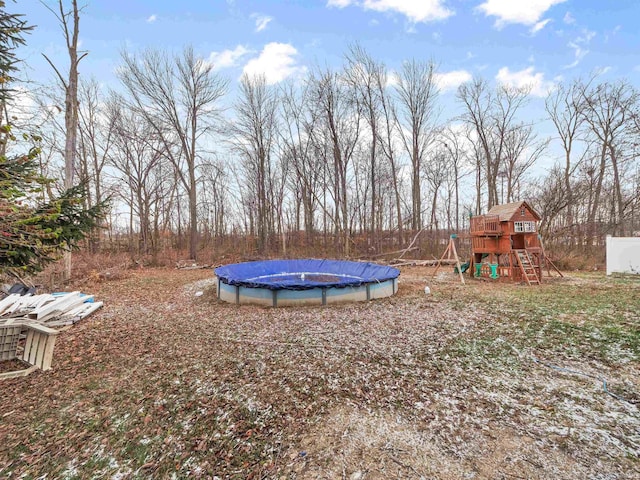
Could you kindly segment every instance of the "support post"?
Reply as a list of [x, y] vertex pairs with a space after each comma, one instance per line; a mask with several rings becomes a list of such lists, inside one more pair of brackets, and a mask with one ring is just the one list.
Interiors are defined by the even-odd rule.
[[465, 285], [465, 281], [461, 269], [461, 265], [457, 253], [454, 240], [458, 236], [455, 234], [451, 234], [449, 240], [449, 242], [444, 252], [438, 261], [435, 268], [432, 278], [434, 278], [440, 266], [446, 255], [450, 259], [452, 255], [456, 261], [456, 265], [460, 279], [462, 284]]

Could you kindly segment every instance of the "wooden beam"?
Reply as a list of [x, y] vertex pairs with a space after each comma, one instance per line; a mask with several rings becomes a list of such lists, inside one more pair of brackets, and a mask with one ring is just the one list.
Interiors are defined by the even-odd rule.
[[454, 235], [450, 235], [449, 242], [444, 252], [441, 257], [438, 261], [435, 269], [433, 273], [432, 278], [434, 278], [438, 270], [443, 263], [446, 255], [450, 259], [452, 254], [453, 255], [458, 271], [462, 284], [465, 285], [464, 277], [461, 271], [461, 267], [457, 253], [454, 240], [456, 238]]
[[7, 379], [22, 377], [29, 375], [29, 374], [38, 369], [38, 367], [34, 365], [31, 366], [27, 368], [15, 371], [6, 372], [0, 374], [0, 380]]

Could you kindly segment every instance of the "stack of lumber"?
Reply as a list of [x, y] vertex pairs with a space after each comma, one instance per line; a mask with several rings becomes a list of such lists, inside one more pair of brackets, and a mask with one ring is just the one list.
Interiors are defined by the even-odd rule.
[[[435, 259], [433, 260], [407, 259], [401, 259], [397, 258], [399, 259], [394, 259], [389, 262], [389, 265], [394, 267], [405, 266], [436, 266], [440, 260]], [[440, 264], [445, 265], [456, 265], [456, 259], [444, 259], [440, 261]]]
[[85, 318], [103, 306], [103, 302], [95, 302], [92, 295], [87, 295], [77, 292], [34, 295], [29, 293], [24, 295], [16, 294], [9, 295], [0, 301], [0, 361], [17, 359], [27, 363], [30, 367], [20, 370], [0, 373], [0, 379], [11, 378], [27, 375], [36, 369], [49, 370], [51, 366], [55, 341], [59, 331], [52, 328], [71, 325]]
[[10, 295], [0, 301], [0, 324], [7, 323], [10, 319], [13, 321], [18, 318], [37, 324], [53, 327], [71, 325], [85, 318], [103, 306], [103, 302], [95, 302], [92, 295], [86, 295], [78, 291], [67, 293], [32, 295], [20, 295], [16, 294]]

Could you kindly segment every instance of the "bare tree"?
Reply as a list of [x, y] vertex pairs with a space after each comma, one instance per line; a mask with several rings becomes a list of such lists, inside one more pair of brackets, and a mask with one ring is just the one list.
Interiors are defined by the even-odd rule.
[[480, 215], [483, 211], [483, 190], [486, 186], [486, 175], [483, 174], [487, 162], [485, 158], [485, 151], [477, 138], [474, 127], [466, 122], [463, 126], [464, 141], [468, 146], [469, 152], [466, 163], [474, 170], [475, 190], [474, 209], [475, 215]]
[[384, 157], [388, 161], [394, 197], [395, 214], [397, 220], [398, 240], [399, 244], [403, 244], [404, 234], [404, 221], [402, 211], [402, 185], [400, 159], [400, 152], [403, 148], [398, 145], [398, 137], [397, 108], [393, 96], [389, 94], [389, 78], [386, 69], [379, 69], [375, 76], [376, 86], [380, 100], [380, 106], [381, 110], [379, 134], [377, 140], [380, 144], [380, 149]]
[[245, 75], [241, 78], [239, 97], [235, 105], [235, 118], [229, 127], [233, 149], [240, 154], [244, 167], [244, 176], [256, 201], [255, 207], [256, 211], [257, 229], [260, 251], [264, 252], [268, 249], [270, 236], [273, 232], [276, 204], [273, 195], [273, 179], [274, 170], [273, 157], [277, 136], [277, 127], [278, 99], [276, 90], [266, 84], [265, 76], [250, 77]]
[[[78, 109], [79, 123], [78, 151], [81, 169], [84, 176], [83, 180], [87, 187], [87, 193], [86, 200], [89, 207], [95, 204], [100, 204], [104, 199], [104, 191], [106, 184], [103, 173], [113, 142], [114, 125], [112, 119], [105, 110], [104, 100], [98, 81], [94, 78], [86, 82], [80, 82], [79, 97], [80, 104]], [[93, 252], [97, 251], [100, 237], [94, 232], [90, 239], [90, 247]]]
[[336, 232], [336, 241], [340, 240], [342, 250], [345, 255], [349, 256], [351, 238], [348, 193], [348, 178], [349, 168], [360, 136], [361, 111], [348, 100], [347, 87], [336, 73], [329, 70], [324, 70], [311, 75], [308, 81], [310, 86], [310, 93], [314, 110], [313, 114], [318, 120], [318, 128], [311, 132], [315, 148], [317, 154], [326, 158], [328, 167], [327, 172], [331, 178], [328, 188], [334, 203], [334, 211], [331, 215], [324, 201], [322, 203], [325, 214], [331, 216]]
[[428, 166], [425, 170], [424, 175], [430, 187], [431, 196], [431, 209], [429, 227], [431, 231], [439, 229], [438, 216], [438, 197], [441, 189], [447, 178], [449, 164], [448, 151], [442, 144], [438, 148], [434, 149], [430, 156], [427, 158]]
[[574, 199], [570, 195], [566, 188], [566, 183], [564, 167], [560, 165], [555, 165], [543, 179], [535, 194], [537, 210], [542, 218], [539, 229], [545, 243], [550, 239], [564, 238], [564, 236], [553, 235], [564, 228], [564, 222], [561, 218], [561, 213], [568, 208], [570, 199]]
[[192, 47], [186, 47], [181, 56], [170, 57], [165, 53], [148, 49], [138, 56], [123, 51], [122, 56], [123, 66], [118, 70], [118, 75], [129, 96], [129, 105], [151, 125], [154, 132], [163, 143], [164, 149], [175, 169], [178, 180], [187, 194], [189, 207], [189, 253], [192, 258], [196, 259], [198, 238], [197, 181], [196, 171], [200, 157], [201, 144], [206, 136], [214, 132], [215, 122], [220, 112], [219, 101], [227, 91], [228, 81], [214, 72], [211, 64], [196, 56]]
[[538, 140], [532, 125], [520, 123], [510, 128], [505, 132], [503, 161], [500, 172], [506, 181], [506, 203], [516, 201], [517, 197], [514, 195], [525, 174], [541, 157], [545, 152], [549, 143], [549, 139]]
[[457, 130], [453, 125], [449, 124], [442, 131], [438, 138], [443, 151], [446, 155], [447, 159], [447, 164], [444, 169], [448, 170], [448, 182], [452, 185], [454, 205], [454, 220], [453, 225], [458, 232], [460, 226], [459, 222], [460, 218], [460, 184], [462, 179], [470, 173], [466, 163], [470, 155], [468, 151], [469, 143], [464, 131]]
[[88, 195], [90, 204], [102, 203], [103, 197], [103, 180], [102, 175], [109, 151], [112, 145], [114, 125], [112, 120], [105, 110], [104, 99], [97, 80], [93, 78], [87, 82], [81, 82], [79, 91], [80, 107], [78, 111], [79, 117], [79, 152], [81, 157], [86, 165], [85, 169], [91, 173], [89, 180], [93, 189]]
[[204, 192], [202, 204], [204, 209], [203, 217], [213, 237], [221, 237], [227, 232], [227, 217], [230, 212], [229, 181], [229, 175], [225, 168], [224, 163], [214, 157], [212, 159], [204, 163], [201, 168], [200, 182], [202, 183], [202, 187], [201, 191]]
[[[78, 123], [78, 64], [88, 53], [78, 54], [78, 41], [80, 17], [77, 0], [71, 0], [71, 8], [66, 11], [63, 0], [59, 0], [57, 11], [43, 3], [44, 6], [52, 12], [59, 22], [63, 32], [69, 57], [69, 72], [66, 79], [60, 72], [49, 58], [43, 54], [44, 57], [54, 70], [58, 77], [65, 91], [65, 147], [64, 151], [65, 167], [64, 187], [68, 189], [74, 186], [74, 178], [76, 151]], [[66, 252], [64, 259], [65, 268], [64, 275], [65, 280], [69, 280], [71, 273], [71, 252]]]
[[151, 125], [136, 111], [127, 108], [123, 99], [115, 94], [109, 99], [107, 116], [112, 127], [113, 146], [108, 153], [109, 164], [119, 173], [119, 181], [127, 187], [120, 191], [121, 199], [130, 206], [130, 231], [134, 233], [134, 218], [138, 219], [138, 241], [136, 252], [144, 255], [157, 250], [153, 248], [153, 230], [159, 230], [158, 220], [160, 215], [159, 197], [165, 197], [164, 180], [161, 175], [156, 174], [166, 157], [163, 144]]
[[518, 138], [514, 133], [517, 128], [516, 114], [527, 102], [530, 87], [518, 88], [501, 85], [494, 91], [484, 79], [476, 78], [471, 81], [460, 86], [457, 93], [457, 97], [462, 104], [464, 111], [460, 118], [474, 131], [475, 140], [478, 144], [478, 150], [482, 153], [487, 190], [487, 210], [499, 203], [498, 186], [498, 179], [507, 155], [507, 145], [509, 138]]
[[584, 119], [582, 112], [584, 107], [581, 94], [582, 88], [579, 82], [575, 81], [568, 86], [562, 83], [558, 84], [555, 89], [550, 91], [545, 102], [546, 110], [556, 129], [564, 152], [564, 164], [563, 171], [564, 191], [566, 192], [567, 222], [571, 236], [571, 241], [575, 242], [574, 233], [574, 197], [571, 178], [576, 166], [573, 156], [576, 143], [579, 139], [580, 130]]
[[401, 71], [395, 75], [395, 89], [398, 100], [396, 119], [398, 124], [398, 129], [404, 148], [411, 160], [411, 186], [412, 208], [411, 229], [416, 230], [422, 229], [422, 194], [421, 183], [423, 163], [427, 149], [432, 140], [437, 118], [435, 103], [438, 91], [435, 82], [435, 76], [436, 67], [434, 62], [423, 62], [412, 60], [403, 63]]
[[589, 232], [587, 241], [588, 245], [592, 245], [596, 215], [599, 207], [605, 173], [609, 160], [613, 173], [614, 202], [612, 214], [612, 220], [615, 226], [614, 233], [624, 234], [625, 230], [624, 218], [625, 208], [625, 203], [622, 191], [621, 167], [620, 163], [623, 158], [623, 136], [630, 120], [628, 113], [633, 105], [638, 99], [638, 93], [625, 81], [618, 81], [614, 83], [604, 82], [590, 88], [585, 85], [581, 90], [585, 108], [581, 111], [583, 120], [588, 126], [589, 130], [596, 138], [600, 148], [599, 163], [593, 201], [588, 219]]
[[321, 188], [323, 167], [314, 154], [314, 148], [312, 135], [318, 120], [312, 113], [309, 103], [309, 84], [303, 84], [301, 92], [298, 92], [293, 84], [288, 83], [282, 87], [281, 96], [281, 109], [282, 125], [280, 139], [284, 150], [283, 155], [290, 157], [293, 174], [290, 176], [291, 190], [296, 200], [296, 226], [299, 230], [299, 206], [302, 206], [304, 222], [304, 227], [307, 244], [312, 244], [315, 230], [314, 223], [317, 208], [321, 197]]
[[50, 59], [43, 53], [44, 57], [54, 70], [63, 86], [65, 93], [65, 129], [66, 133], [64, 154], [65, 162], [65, 188], [71, 188], [74, 183], [74, 170], [76, 151], [78, 120], [78, 63], [89, 53], [85, 52], [78, 55], [78, 42], [80, 15], [77, 0], [71, 0], [71, 9], [66, 11], [63, 0], [59, 0], [57, 11], [43, 3], [44, 6], [52, 12], [59, 22], [63, 32], [69, 57], [69, 72], [66, 79]]
[[379, 182], [378, 175], [378, 147], [380, 135], [381, 111], [381, 93], [380, 85], [382, 77], [386, 77], [386, 69], [384, 65], [374, 60], [361, 46], [356, 44], [350, 47], [346, 56], [347, 65], [345, 71], [345, 77], [351, 88], [355, 100], [359, 105], [368, 126], [371, 137], [368, 143], [368, 171], [370, 195], [370, 231], [371, 239], [375, 244], [381, 225], [376, 223], [376, 212], [378, 201], [377, 186]]

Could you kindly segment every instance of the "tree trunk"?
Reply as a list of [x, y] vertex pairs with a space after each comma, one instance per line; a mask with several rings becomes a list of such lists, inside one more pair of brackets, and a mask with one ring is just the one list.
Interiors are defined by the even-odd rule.
[[595, 226], [596, 217], [600, 202], [600, 198], [606, 165], [606, 156], [607, 144], [603, 142], [601, 149], [600, 164], [596, 187], [593, 196], [593, 202], [592, 202], [588, 217], [587, 234], [587, 246], [589, 249], [594, 246]]
[[190, 183], [190, 188], [188, 192], [189, 200], [189, 219], [190, 223], [189, 236], [189, 253], [190, 259], [197, 260], [198, 232], [197, 202], [196, 179], [194, 169], [190, 169], [189, 175]]
[[[78, 121], [77, 102], [78, 80], [78, 67], [79, 59], [77, 53], [77, 48], [79, 29], [79, 16], [77, 2], [76, 0], [72, 0], [73, 18], [72, 33], [70, 34], [66, 16], [63, 11], [62, 0], [59, 1], [60, 15], [60, 20], [62, 23], [66, 39], [70, 63], [69, 67], [68, 82], [65, 89], [65, 149], [64, 153], [65, 161], [65, 171], [64, 188], [68, 189], [74, 186], [74, 176]], [[64, 282], [69, 281], [71, 277], [72, 259], [70, 250], [65, 253], [64, 260]]]

